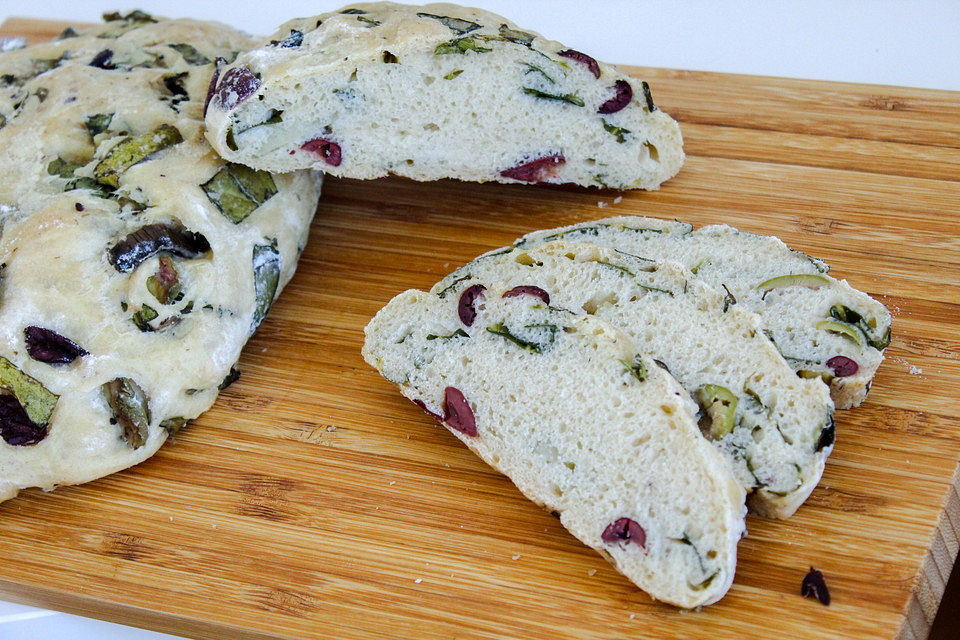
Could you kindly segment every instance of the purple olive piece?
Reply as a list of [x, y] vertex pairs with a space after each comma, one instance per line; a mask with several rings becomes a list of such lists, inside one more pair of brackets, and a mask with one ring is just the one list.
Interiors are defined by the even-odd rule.
[[645, 549], [646, 534], [641, 525], [629, 518], [624, 517], [618, 519], [606, 527], [601, 536], [602, 540], [609, 543], [621, 542], [623, 544], [634, 543]]
[[14, 395], [0, 395], [0, 437], [9, 444], [15, 446], [23, 446], [36, 444], [45, 438], [47, 434], [47, 425], [38, 425], [31, 420], [19, 400]]
[[474, 323], [477, 313], [474, 304], [477, 299], [482, 295], [486, 288], [480, 284], [470, 286], [462, 292], [458, 304], [458, 315], [462, 323], [466, 326], [470, 327]]
[[513, 288], [502, 295], [503, 298], [518, 297], [522, 295], [530, 295], [540, 298], [544, 303], [549, 305], [550, 301], [549, 294], [541, 288], [530, 285], [521, 285]]
[[533, 160], [512, 168], [504, 170], [500, 172], [501, 176], [525, 182], [534, 183], [542, 182], [554, 176], [553, 169], [566, 163], [563, 154], [555, 154]]
[[205, 117], [212, 97], [215, 92], [220, 75], [222, 67], [228, 63], [224, 57], [217, 57], [215, 60], [215, 67], [208, 86], [208, 89], [203, 108], [203, 116]]
[[856, 374], [859, 369], [858, 363], [854, 360], [846, 356], [838, 355], [827, 360], [826, 364], [833, 372], [836, 377], [848, 377]]
[[328, 165], [336, 167], [341, 164], [342, 157], [342, 153], [340, 145], [332, 141], [322, 138], [317, 138], [308, 141], [301, 145], [302, 150], [315, 153], [321, 156]]
[[113, 54], [112, 50], [108, 49], [104, 49], [95, 55], [91, 60], [89, 66], [106, 70], [111, 70], [115, 69], [115, 65], [111, 64], [111, 61]]
[[802, 580], [801, 593], [802, 597], [809, 597], [817, 599], [822, 605], [829, 606], [830, 602], [830, 595], [822, 573], [810, 566], [810, 570]]
[[418, 399], [414, 399], [413, 402], [415, 404], [432, 417], [438, 421], [442, 423], [444, 421], [444, 417], [429, 410], [426, 405], [423, 401]]
[[251, 95], [260, 87], [261, 81], [250, 71], [243, 67], [235, 67], [228, 70], [222, 77], [216, 91], [217, 104], [224, 110], [231, 110]]
[[598, 113], [603, 114], [610, 114], [618, 112], [627, 106], [631, 101], [633, 97], [633, 91], [631, 86], [627, 81], [621, 80], [617, 80], [613, 88], [617, 91], [615, 97], [603, 103], [598, 109]]
[[473, 412], [463, 394], [457, 389], [453, 387], [446, 387], [444, 393], [444, 411], [445, 415], [444, 420], [447, 425], [456, 430], [469, 436], [474, 437], [478, 436], [475, 418]]
[[558, 55], [571, 59], [586, 66], [592, 75], [596, 78], [600, 78], [601, 72], [597, 61], [593, 58], [581, 52], [571, 49], [558, 52]]
[[88, 352], [67, 338], [51, 330], [36, 326], [29, 326], [24, 329], [25, 341], [28, 353], [33, 359], [49, 364], [64, 364], [72, 362], [77, 358], [88, 354]]

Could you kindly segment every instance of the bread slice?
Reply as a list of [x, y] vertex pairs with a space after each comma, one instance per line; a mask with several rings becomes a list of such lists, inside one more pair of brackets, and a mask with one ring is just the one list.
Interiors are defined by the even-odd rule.
[[68, 30], [55, 41], [0, 54], [0, 144], [0, 258], [3, 286], [0, 310], [0, 501], [29, 486], [47, 489], [89, 481], [146, 460], [176, 431], [212, 405], [246, 342], [294, 272], [320, 193], [320, 181], [308, 171], [276, 176], [223, 162], [204, 141], [202, 113], [214, 58], [251, 46], [249, 37], [225, 25], [191, 20], [165, 20], [135, 11], [94, 27]]
[[674, 375], [701, 406], [701, 429], [723, 454], [748, 494], [751, 508], [763, 516], [785, 518], [793, 514], [817, 485], [834, 442], [833, 407], [827, 388], [817, 380], [799, 379], [762, 332], [758, 316], [732, 301], [726, 294], [706, 285], [677, 263], [647, 261], [601, 246], [554, 240], [546, 244], [493, 252], [453, 272], [434, 287], [433, 292], [455, 298], [478, 282], [499, 281], [516, 294], [540, 295], [552, 305], [593, 315], [614, 325], [635, 339], [640, 350]]
[[396, 296], [365, 328], [364, 358], [488, 463], [508, 476], [527, 497], [556, 515], [569, 531], [609, 560], [617, 569], [653, 597], [685, 608], [716, 602], [728, 589], [734, 576], [737, 543], [744, 532], [744, 492], [723, 459], [698, 431], [693, 402], [674, 379], [638, 350], [631, 338], [599, 319], [554, 308], [531, 296], [504, 297], [504, 286], [490, 281], [474, 284], [458, 296], [443, 296], [411, 290]]
[[684, 159], [679, 125], [655, 106], [647, 84], [593, 58], [517, 26], [497, 14], [450, 4], [406, 5], [384, 2], [355, 4], [344, 10], [288, 21], [253, 50], [242, 54], [221, 73], [207, 112], [208, 139], [225, 159], [261, 169], [284, 171], [311, 167], [338, 176], [366, 179], [395, 174], [418, 180], [450, 178], [472, 181], [574, 183], [587, 186], [654, 189], [678, 171]]
[[641, 217], [616, 217], [530, 233], [516, 243], [525, 247], [558, 239], [592, 243], [653, 260], [672, 260], [681, 263], [708, 285], [728, 291], [740, 306], [759, 314], [764, 332], [801, 377], [819, 377], [829, 384], [836, 407], [842, 409], [856, 407], [864, 401], [891, 337], [891, 314], [884, 306], [864, 293], [828, 275], [829, 264], [790, 248], [777, 238], [744, 232], [726, 225], [713, 225], [694, 230], [691, 224]]

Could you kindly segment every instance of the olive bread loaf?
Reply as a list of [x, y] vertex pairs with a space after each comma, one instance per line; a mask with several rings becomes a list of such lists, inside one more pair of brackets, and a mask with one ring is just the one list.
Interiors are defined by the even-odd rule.
[[160, 20], [141, 12], [108, 15], [106, 24], [88, 29], [67, 29], [56, 41], [0, 54], [0, 204], [2, 283], [0, 311], [0, 500], [13, 497], [21, 489], [85, 482], [138, 463], [153, 454], [170, 435], [211, 406], [245, 343], [293, 272], [319, 196], [319, 180], [307, 173], [274, 175], [221, 161], [204, 140], [202, 112], [215, 57], [231, 57], [251, 44], [246, 36], [226, 26], [190, 20]]
[[559, 239], [596, 244], [653, 260], [672, 260], [682, 263], [701, 280], [718, 289], [724, 289], [739, 305], [760, 315], [764, 332], [800, 377], [818, 377], [828, 383], [837, 409], [857, 407], [865, 398], [891, 338], [891, 314], [885, 307], [864, 293], [828, 275], [829, 266], [823, 261], [791, 249], [776, 237], [743, 232], [726, 225], [713, 225], [694, 230], [691, 224], [639, 217], [617, 217], [532, 233], [520, 239], [516, 244], [526, 247]]
[[749, 497], [750, 508], [765, 516], [783, 518], [791, 516], [817, 485], [834, 442], [833, 407], [827, 388], [818, 381], [799, 379], [762, 332], [758, 316], [732, 301], [730, 296], [705, 284], [677, 263], [648, 261], [604, 247], [559, 240], [536, 246], [509, 248], [487, 254], [453, 272], [434, 287], [432, 292], [455, 299], [480, 282], [495, 280], [509, 287], [510, 295], [535, 295], [551, 305], [593, 315], [610, 323], [634, 338], [641, 350], [674, 375], [700, 405], [703, 434], [724, 454]]
[[678, 171], [684, 159], [679, 125], [655, 106], [647, 84], [575, 50], [518, 27], [499, 15], [451, 4], [406, 5], [384, 2], [352, 5], [344, 10], [289, 21], [252, 51], [242, 54], [222, 72], [212, 93], [207, 119], [209, 141], [226, 160], [277, 172], [311, 167], [338, 176], [365, 179], [394, 174], [420, 180], [451, 178], [474, 181], [573, 183], [587, 186], [654, 189]]

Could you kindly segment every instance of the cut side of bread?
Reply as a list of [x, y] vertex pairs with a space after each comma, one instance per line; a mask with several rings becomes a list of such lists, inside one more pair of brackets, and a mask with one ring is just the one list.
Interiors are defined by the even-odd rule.
[[728, 589], [734, 576], [737, 543], [744, 532], [744, 493], [722, 456], [699, 434], [693, 402], [676, 381], [648, 357], [639, 354], [634, 341], [599, 318], [553, 308], [534, 295], [506, 296], [505, 286], [489, 281], [474, 284], [456, 296], [442, 296], [413, 290], [402, 293], [381, 310], [365, 329], [364, 358], [408, 397], [441, 422], [486, 462], [508, 476], [528, 498], [555, 514], [574, 536], [597, 551], [650, 596], [685, 608], [716, 602]]
[[801, 378], [819, 377], [829, 384], [835, 407], [842, 409], [856, 407], [864, 401], [891, 337], [891, 314], [884, 306], [866, 294], [828, 275], [829, 266], [822, 261], [790, 248], [777, 238], [744, 232], [726, 225], [713, 225], [694, 230], [691, 224], [640, 217], [616, 217], [553, 229], [534, 232], [518, 240], [517, 245], [527, 247], [559, 239], [596, 244], [652, 260], [669, 260], [681, 263], [708, 285], [727, 291], [742, 307], [759, 314], [764, 332]]
[[605, 247], [559, 240], [536, 246], [510, 248], [481, 257], [445, 277], [432, 292], [455, 299], [477, 282], [499, 281], [515, 295], [537, 295], [548, 304], [601, 318], [631, 336], [641, 350], [674, 376], [700, 405], [700, 424], [704, 435], [722, 452], [748, 494], [751, 509], [767, 517], [788, 518], [817, 486], [834, 441], [833, 405], [826, 387], [817, 380], [799, 379], [762, 332], [759, 316], [734, 303], [725, 292], [711, 288], [677, 263], [647, 261]]
[[223, 158], [257, 168], [278, 171], [311, 168], [339, 176], [366, 179], [395, 174], [422, 181], [449, 178], [482, 182], [565, 183], [622, 189], [635, 188], [654, 189], [677, 172], [683, 163], [682, 139], [677, 123], [655, 106], [648, 85], [584, 54], [520, 28], [497, 14], [451, 4], [405, 5], [385, 2], [353, 5], [344, 10], [288, 21], [253, 50], [242, 54], [220, 74], [207, 115], [208, 139]]

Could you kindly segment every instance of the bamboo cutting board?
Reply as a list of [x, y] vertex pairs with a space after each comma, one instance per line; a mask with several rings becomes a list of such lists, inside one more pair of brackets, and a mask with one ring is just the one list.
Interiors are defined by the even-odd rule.
[[[143, 465], [99, 481], [46, 494], [33, 489], [0, 506], [0, 597], [198, 638], [554, 638], [785, 638], [925, 638], [958, 549], [960, 505], [956, 472], [960, 439], [960, 93], [653, 69], [636, 69], [651, 85], [658, 105], [681, 121], [689, 157], [682, 173], [657, 192], [617, 193], [584, 189], [398, 180], [328, 180], [299, 271], [243, 354], [240, 380], [221, 395], [215, 406]], [[750, 517], [734, 586], [722, 602], [694, 614], [653, 602], [434, 423], [361, 360], [362, 327], [383, 304], [406, 287], [426, 288], [455, 267], [530, 230], [618, 214], [643, 214], [778, 235], [794, 247], [829, 261], [834, 273], [886, 303], [894, 313], [894, 338], [866, 405], [837, 415], [838, 441], [820, 486], [796, 516], [785, 523]], [[828, 608], [799, 596], [800, 583], [810, 564], [824, 572], [834, 600]], [[13, 19], [3, 25], [2, 35], [53, 36], [64, 25]]]

